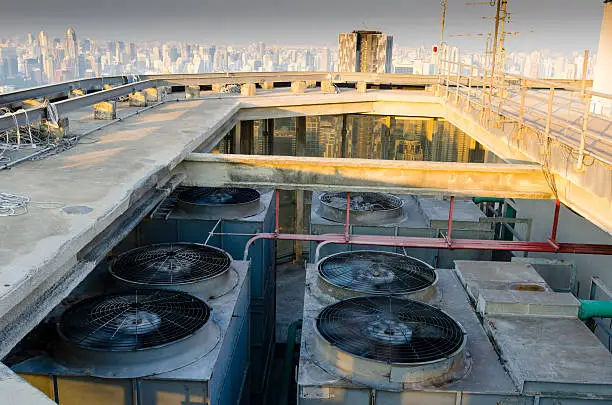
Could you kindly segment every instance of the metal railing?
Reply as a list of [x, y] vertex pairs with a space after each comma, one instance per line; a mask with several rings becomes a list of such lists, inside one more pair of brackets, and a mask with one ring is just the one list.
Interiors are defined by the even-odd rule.
[[550, 140], [554, 140], [570, 148], [579, 170], [583, 167], [586, 155], [598, 160], [608, 165], [612, 165], [612, 134], [607, 130], [612, 121], [612, 117], [594, 113], [592, 109], [593, 101], [601, 100], [612, 103], [612, 95], [600, 93], [587, 88], [587, 81], [584, 74], [579, 86], [564, 82], [529, 78], [504, 72], [497, 72], [487, 68], [444, 60], [440, 63], [440, 71], [438, 83], [438, 93], [444, 101], [453, 103], [465, 112], [476, 110], [483, 125], [502, 127], [507, 123], [515, 123], [515, 134], [520, 137], [526, 131], [532, 131], [543, 137], [542, 142], [547, 148]]

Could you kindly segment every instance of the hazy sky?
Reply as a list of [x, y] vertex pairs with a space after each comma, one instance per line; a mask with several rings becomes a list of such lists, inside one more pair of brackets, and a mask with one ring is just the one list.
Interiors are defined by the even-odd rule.
[[[360, 28], [377, 29], [394, 34], [396, 44], [403, 46], [431, 45], [439, 39], [439, 19], [441, 7], [439, 0], [20, 0], [16, 1], [2, 1], [0, 8], [0, 36], [26, 35], [29, 30], [34, 33], [44, 29], [52, 36], [62, 36], [68, 26], [73, 26], [80, 38], [87, 37], [94, 39], [191, 41], [212, 43], [245, 44], [261, 40], [269, 44], [336, 45], [338, 33]], [[596, 52], [603, 7], [603, 0], [509, 0], [509, 9], [513, 15], [508, 31], [535, 31], [510, 40], [507, 47], [509, 51], [548, 48], [557, 51], [568, 52], [589, 49]], [[494, 8], [488, 5], [470, 6], [465, 4], [467, 0], [448, 0], [447, 33], [463, 33], [486, 32], [492, 29], [493, 22], [480, 17], [494, 14]], [[449, 38], [450, 42], [465, 48], [484, 48], [484, 39]]]

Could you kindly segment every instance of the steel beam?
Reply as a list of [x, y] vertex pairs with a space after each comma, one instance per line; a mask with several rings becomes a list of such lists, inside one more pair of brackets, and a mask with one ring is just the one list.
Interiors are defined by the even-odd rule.
[[127, 78], [124, 76], [102, 76], [93, 78], [68, 81], [55, 84], [34, 87], [2, 94], [0, 94], [0, 106], [6, 106], [21, 102], [28, 99], [37, 99], [42, 98], [50, 100], [67, 96], [67, 91], [75, 89], [82, 89], [88, 92], [102, 90], [105, 84], [116, 85], [121, 85], [127, 83]]
[[321, 158], [301, 157], [204, 154], [195, 153], [188, 156], [177, 169], [187, 173], [186, 185], [222, 187], [231, 186], [262, 188], [278, 188], [292, 190], [360, 191], [385, 192], [404, 194], [449, 195], [469, 197], [475, 196], [538, 199], [552, 199], [553, 195], [540, 166], [520, 164], [476, 164], [432, 162]]
[[[154, 80], [147, 80], [136, 82], [89, 94], [82, 96], [53, 103], [60, 117], [65, 116], [66, 113], [104, 101], [111, 100], [129, 94], [134, 91], [138, 91], [158, 85], [158, 82]], [[28, 123], [32, 124], [42, 120], [47, 119], [47, 107], [41, 106], [12, 114], [7, 114], [0, 116], [0, 132], [10, 129], [15, 127], [15, 118], [20, 126], [22, 126]]]

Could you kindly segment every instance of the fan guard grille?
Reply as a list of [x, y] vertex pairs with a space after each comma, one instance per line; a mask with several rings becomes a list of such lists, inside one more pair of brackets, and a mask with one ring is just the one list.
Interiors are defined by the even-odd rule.
[[417, 259], [410, 257], [388, 252], [368, 251], [353, 251], [335, 254], [321, 260], [318, 266], [319, 276], [334, 286], [353, 291], [373, 295], [397, 295], [413, 293], [431, 287], [437, 280], [436, 272], [432, 267]]
[[[402, 207], [403, 203], [401, 199], [393, 195], [381, 193], [359, 192], [353, 192], [350, 197], [350, 212], [372, 212], [394, 210]], [[347, 192], [334, 192], [332, 193], [325, 193], [321, 195], [320, 199], [322, 203], [337, 209], [346, 211]]]
[[256, 190], [249, 188], [223, 188], [201, 187], [190, 188], [179, 193], [178, 200], [186, 203], [205, 206], [222, 206], [251, 203], [260, 199], [260, 193]]
[[176, 243], [172, 244], [162, 244], [145, 246], [128, 251], [120, 255], [110, 267], [110, 272], [116, 277], [127, 282], [151, 285], [174, 285], [202, 281], [216, 277], [224, 273], [229, 269], [231, 262], [229, 255], [222, 250], [206, 245], [186, 243]]
[[186, 293], [166, 290], [139, 290], [131, 292], [111, 294], [89, 298], [77, 303], [64, 312], [57, 326], [59, 334], [66, 340], [84, 349], [118, 352], [131, 352], [164, 346], [184, 339], [194, 334], [204, 326], [210, 317], [210, 308], [202, 301]]
[[379, 296], [377, 297], [357, 297], [341, 301], [324, 308], [316, 319], [316, 327], [322, 338], [332, 345], [355, 356], [387, 363], [409, 365], [428, 363], [444, 360], [462, 349], [465, 341], [465, 333], [460, 325], [444, 312], [428, 305], [413, 300]]

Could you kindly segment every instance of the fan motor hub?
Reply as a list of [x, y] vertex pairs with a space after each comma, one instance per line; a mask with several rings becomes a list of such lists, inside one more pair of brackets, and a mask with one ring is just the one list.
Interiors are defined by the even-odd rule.
[[367, 332], [370, 337], [381, 342], [391, 344], [405, 344], [410, 343], [412, 336], [412, 330], [408, 324], [392, 320], [380, 320], [372, 323], [367, 327]]

